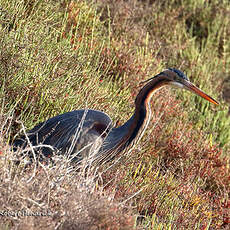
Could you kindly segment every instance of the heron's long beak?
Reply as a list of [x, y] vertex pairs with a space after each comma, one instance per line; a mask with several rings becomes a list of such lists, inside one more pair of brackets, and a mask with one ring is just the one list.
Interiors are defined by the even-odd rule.
[[184, 84], [185, 88], [194, 93], [198, 95], [212, 103], [216, 105], [219, 105], [219, 103], [214, 99], [205, 93], [197, 87], [190, 82], [189, 81], [185, 81]]

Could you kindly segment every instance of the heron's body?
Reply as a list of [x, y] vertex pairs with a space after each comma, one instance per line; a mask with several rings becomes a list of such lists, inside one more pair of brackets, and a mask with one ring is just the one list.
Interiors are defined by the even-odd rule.
[[149, 123], [151, 115], [150, 100], [155, 91], [166, 85], [174, 85], [181, 88], [185, 88], [199, 95], [213, 103], [218, 104], [215, 100], [210, 97], [189, 82], [187, 78], [181, 71], [174, 69], [167, 69], [154, 77], [146, 81], [146, 85], [141, 89], [135, 100], [135, 111], [131, 118], [121, 126], [116, 128], [113, 127], [111, 118], [106, 114], [100, 111], [94, 110], [77, 110], [56, 116], [36, 126], [27, 133], [27, 138], [23, 136], [14, 142], [14, 147], [18, 147], [25, 148], [28, 144], [28, 138], [31, 145], [34, 146], [39, 145], [40, 147], [36, 149], [36, 152], [42, 152], [46, 157], [54, 152], [50, 147], [43, 147], [49, 145], [56, 151], [63, 154], [68, 154], [75, 155], [74, 159], [79, 160], [85, 157], [92, 156], [96, 156], [102, 159], [110, 158], [109, 157], [120, 152], [131, 144], [133, 144], [139, 140], [142, 136]]
[[[79, 155], [83, 156], [86, 151], [92, 151], [90, 152], [99, 151], [94, 149], [98, 144], [101, 145], [103, 140], [111, 128], [112, 121], [108, 115], [100, 111], [94, 110], [77, 110], [69, 112], [51, 118], [44, 122], [39, 124], [27, 133], [29, 139], [33, 147], [34, 146], [41, 145], [41, 147], [35, 150], [36, 152], [41, 151], [45, 156], [49, 156], [53, 154], [53, 151], [48, 145], [52, 146], [55, 150], [63, 153], [70, 154], [76, 153], [83, 149], [82, 153]], [[24, 135], [13, 143], [15, 147], [19, 146], [25, 148], [28, 144]], [[48, 146], [44, 148], [42, 145]], [[85, 151], [83, 148], [85, 147]]]

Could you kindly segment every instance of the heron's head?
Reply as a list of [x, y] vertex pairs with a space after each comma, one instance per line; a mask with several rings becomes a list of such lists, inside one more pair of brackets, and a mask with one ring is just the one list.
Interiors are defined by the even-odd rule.
[[188, 90], [198, 95], [212, 103], [218, 105], [219, 103], [211, 97], [209, 96], [193, 84], [189, 81], [186, 75], [182, 72], [181, 71], [174, 68], [168, 68], [156, 76], [156, 77], [160, 76], [164, 76], [167, 81], [167, 84], [171, 85]]

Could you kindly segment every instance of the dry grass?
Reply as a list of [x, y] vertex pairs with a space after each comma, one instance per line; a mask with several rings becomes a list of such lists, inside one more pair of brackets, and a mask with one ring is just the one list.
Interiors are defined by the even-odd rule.
[[[52, 164], [44, 164], [37, 162], [30, 164], [25, 167], [22, 160], [20, 164], [15, 164], [15, 153], [11, 152], [9, 147], [6, 149], [5, 140], [1, 140], [1, 156], [0, 160], [1, 170], [0, 200], [1, 212], [1, 216], [0, 223], [1, 229], [87, 229], [91, 230], [98, 229], [133, 229], [136, 217], [132, 213], [130, 208], [115, 201], [112, 193], [105, 196], [101, 187], [96, 185], [97, 177], [92, 175], [86, 176], [78, 170], [63, 157], [57, 157], [53, 159]], [[20, 155], [16, 158], [20, 160]]]

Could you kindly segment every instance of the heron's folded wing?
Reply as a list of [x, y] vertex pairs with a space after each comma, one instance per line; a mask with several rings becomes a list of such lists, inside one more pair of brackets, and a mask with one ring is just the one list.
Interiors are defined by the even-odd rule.
[[[83, 146], [90, 142], [94, 141], [100, 134], [103, 138], [108, 128], [108, 124], [103, 123], [96, 120], [91, 117], [83, 116], [83, 114], [78, 113], [67, 113], [50, 119], [36, 126], [31, 130], [27, 134], [30, 141], [33, 146], [41, 145], [41, 147], [36, 150], [42, 150], [43, 154], [48, 155], [52, 153], [51, 148], [42, 147], [42, 145], [51, 145], [53, 148], [62, 152], [66, 152], [70, 148], [74, 149], [78, 142], [80, 146]], [[15, 147], [20, 146], [24, 148], [27, 144], [27, 138], [24, 136], [15, 141], [14, 144]]]

